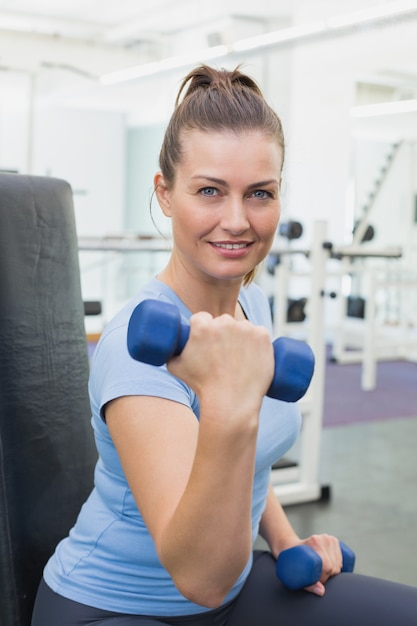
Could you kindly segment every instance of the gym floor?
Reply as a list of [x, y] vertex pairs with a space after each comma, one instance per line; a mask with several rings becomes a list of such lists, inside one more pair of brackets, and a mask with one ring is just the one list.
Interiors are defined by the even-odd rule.
[[[417, 586], [417, 409], [415, 417], [399, 418], [323, 428], [322, 434], [321, 485], [330, 485], [331, 495], [329, 502], [302, 503], [286, 507], [287, 514], [299, 535], [304, 537], [315, 533], [326, 532], [337, 536], [351, 547], [356, 553], [356, 572]], [[263, 541], [258, 539], [257, 545], [262, 548]]]

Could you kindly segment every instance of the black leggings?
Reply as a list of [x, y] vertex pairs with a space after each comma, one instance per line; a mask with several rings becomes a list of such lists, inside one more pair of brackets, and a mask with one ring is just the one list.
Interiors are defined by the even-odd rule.
[[225, 607], [197, 615], [172, 618], [153, 618], [124, 615], [95, 609], [66, 599], [52, 592], [45, 583], [41, 583], [32, 620], [32, 626], [146, 626], [169, 625], [183, 626], [313, 626], [392, 626], [396, 624], [403, 626], [417, 626], [417, 588], [356, 574], [341, 574], [327, 581], [325, 596], [319, 597], [304, 591], [288, 591], [280, 584], [275, 575], [275, 560], [269, 552], [255, 552], [253, 568], [239, 596], [231, 603]]

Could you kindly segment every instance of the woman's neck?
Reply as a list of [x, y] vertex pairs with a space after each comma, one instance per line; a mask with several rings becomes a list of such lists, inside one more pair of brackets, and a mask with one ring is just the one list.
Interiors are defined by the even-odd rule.
[[157, 279], [168, 285], [178, 296], [192, 313], [200, 311], [206, 311], [215, 317], [223, 314], [227, 314], [231, 315], [237, 319], [244, 319], [243, 313], [238, 301], [239, 294], [242, 284], [242, 280], [237, 280], [223, 281], [194, 275], [188, 272], [176, 272], [169, 261], [165, 269], [160, 272]]

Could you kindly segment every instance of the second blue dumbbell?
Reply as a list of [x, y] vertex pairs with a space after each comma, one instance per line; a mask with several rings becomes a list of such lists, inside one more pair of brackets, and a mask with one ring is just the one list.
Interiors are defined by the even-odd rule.
[[[276, 572], [277, 576], [286, 587], [291, 590], [299, 590], [315, 584], [320, 578], [322, 570], [322, 560], [318, 553], [309, 546], [305, 545], [300, 545], [285, 550], [279, 554], [276, 565]], [[342, 572], [353, 572], [355, 563], [355, 553], [345, 544], [340, 541], [340, 545], [343, 561], [342, 568]]]
[[[178, 356], [184, 348], [189, 336], [190, 329], [188, 323], [184, 322], [177, 307], [173, 304], [158, 300], [149, 299], [139, 303], [133, 311], [128, 324], [127, 343], [129, 353], [136, 360], [157, 366], [162, 365], [174, 356]], [[273, 344], [275, 363], [274, 376], [267, 395], [273, 398], [289, 402], [294, 402], [298, 400], [306, 393], [314, 372], [314, 356], [310, 347], [304, 342], [290, 338], [282, 337], [275, 340]]]

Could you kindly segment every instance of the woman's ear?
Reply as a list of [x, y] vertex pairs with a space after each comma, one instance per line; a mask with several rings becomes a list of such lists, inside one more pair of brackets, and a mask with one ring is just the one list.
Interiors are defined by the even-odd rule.
[[166, 217], [171, 217], [171, 212], [170, 193], [167, 185], [161, 172], [157, 172], [154, 177], [154, 189], [160, 206], [162, 211]]

